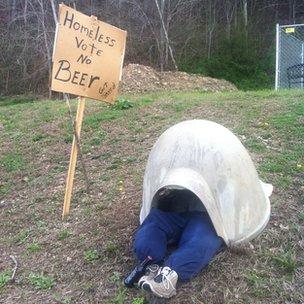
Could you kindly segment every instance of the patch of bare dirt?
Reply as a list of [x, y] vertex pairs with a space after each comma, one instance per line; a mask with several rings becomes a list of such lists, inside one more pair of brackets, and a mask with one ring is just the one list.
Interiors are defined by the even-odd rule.
[[122, 93], [130, 93], [151, 92], [171, 90], [180, 91], [199, 90], [209, 92], [231, 91], [235, 91], [238, 89], [233, 84], [228, 81], [221, 79], [217, 79], [184, 72], [175, 71], [159, 72], [151, 67], [137, 64], [130, 64], [123, 68], [122, 82], [120, 89]]

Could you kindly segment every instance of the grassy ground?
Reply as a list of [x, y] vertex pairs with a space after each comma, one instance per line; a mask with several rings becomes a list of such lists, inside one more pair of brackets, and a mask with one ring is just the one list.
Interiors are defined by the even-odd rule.
[[[304, 183], [304, 93], [299, 91], [282, 92], [264, 91], [266, 92], [204, 94], [198, 93], [172, 93], [125, 97], [133, 102], [134, 106], [128, 109], [128, 101], [115, 108], [91, 101], [87, 102], [82, 135], [84, 156], [91, 184], [91, 192], [87, 193], [80, 167], [77, 171], [70, 217], [62, 223], [61, 214], [72, 136], [66, 104], [61, 101], [4, 99], [0, 105], [0, 303], [164, 303], [138, 290], [126, 290], [121, 283], [123, 276], [132, 268], [133, 260], [131, 245], [133, 234], [137, 226], [141, 199], [143, 174], [149, 151], [157, 138], [165, 129], [179, 121], [197, 118], [213, 120], [226, 126], [236, 133], [250, 152], [262, 178], [274, 185], [270, 223], [262, 235], [246, 246], [227, 250], [196, 278], [189, 283], [181, 286], [177, 296], [167, 303], [304, 303], [304, 199], [303, 195]], [[18, 260], [18, 266], [14, 282], [10, 281], [14, 265], [11, 254]], [[77, 107], [74, 100], [73, 111]]]

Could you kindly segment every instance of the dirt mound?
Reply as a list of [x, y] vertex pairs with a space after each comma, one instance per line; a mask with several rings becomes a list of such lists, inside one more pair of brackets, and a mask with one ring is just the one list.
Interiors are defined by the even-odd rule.
[[166, 90], [178, 90], [182, 91], [193, 90], [199, 90], [208, 92], [231, 91], [237, 90], [237, 88], [231, 83], [225, 80], [185, 73], [186, 72], [175, 72], [171, 71], [167, 72], [158, 72], [152, 68], [147, 66], [136, 64], [130, 64], [123, 68], [122, 82], [120, 89], [122, 93], [137, 92], [152, 92]]

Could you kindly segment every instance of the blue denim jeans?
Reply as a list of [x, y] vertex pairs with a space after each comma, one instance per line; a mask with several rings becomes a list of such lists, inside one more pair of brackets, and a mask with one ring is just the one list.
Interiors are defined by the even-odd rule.
[[[181, 281], [187, 281], [196, 275], [205, 267], [221, 248], [224, 244], [223, 240], [217, 235], [210, 219], [206, 212], [187, 212], [183, 213], [171, 212], [166, 212], [153, 208], [137, 231], [135, 236], [134, 247], [135, 253], [139, 261], [143, 260], [148, 256], [152, 257], [154, 263], [162, 264], [169, 267], [177, 272], [178, 276]], [[174, 242], [178, 247], [174, 251], [167, 256], [167, 245]]]

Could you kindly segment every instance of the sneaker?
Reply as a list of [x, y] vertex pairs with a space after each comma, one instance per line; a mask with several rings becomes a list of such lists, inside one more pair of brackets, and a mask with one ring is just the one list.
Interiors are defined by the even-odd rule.
[[151, 264], [146, 268], [145, 275], [140, 278], [138, 282], [138, 287], [141, 288], [142, 288], [142, 284], [147, 281], [152, 280], [153, 280], [156, 275], [157, 275], [160, 268], [157, 264]]
[[175, 295], [176, 295], [176, 285], [178, 280], [178, 276], [176, 272], [168, 267], [164, 267], [159, 269], [158, 273], [154, 278], [150, 280], [146, 280], [142, 285], [142, 289], [147, 290], [145, 291], [150, 291], [155, 295], [162, 298], [169, 298]]

